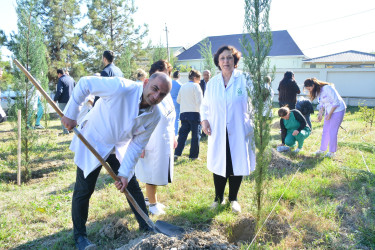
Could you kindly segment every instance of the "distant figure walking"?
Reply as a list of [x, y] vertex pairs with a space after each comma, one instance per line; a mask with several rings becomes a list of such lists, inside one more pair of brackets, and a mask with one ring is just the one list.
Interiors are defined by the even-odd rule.
[[297, 100], [297, 94], [300, 94], [300, 90], [294, 78], [294, 73], [291, 71], [287, 71], [284, 75], [284, 77], [280, 82], [278, 89], [279, 93], [279, 104], [280, 108], [286, 106], [287, 104], [290, 109], [295, 109], [295, 107]]
[[180, 118], [180, 105], [177, 101], [178, 94], [182, 85], [179, 81], [180, 77], [180, 73], [179, 71], [175, 71], [173, 74], [172, 87], [172, 89], [170, 93], [173, 100], [174, 105], [176, 114], [176, 117], [174, 126], [175, 130], [175, 134], [176, 136], [178, 135], [178, 131]]
[[[73, 89], [76, 83], [75, 82], [73, 78], [68, 75], [64, 74], [64, 71], [61, 69], [57, 69], [57, 74], [59, 79], [58, 81], [56, 93], [54, 97], [54, 101], [57, 102], [59, 107], [62, 112], [65, 108], [73, 91]], [[69, 134], [69, 133], [65, 126], [61, 123], [63, 131], [63, 134]]]

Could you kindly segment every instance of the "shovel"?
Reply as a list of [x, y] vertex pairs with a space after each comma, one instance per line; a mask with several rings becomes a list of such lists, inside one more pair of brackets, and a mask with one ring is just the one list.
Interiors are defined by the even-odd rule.
[[[133, 197], [126, 188], [124, 191], [126, 197], [132, 204], [136, 210], [154, 232], [164, 234], [170, 237], [175, 237], [183, 234], [185, 231], [182, 227], [175, 226], [163, 221], [158, 221], [154, 224], [152, 221], [143, 211], [139, 206]], [[13, 61], [16, 65], [27, 77], [31, 82], [40, 92], [47, 101], [53, 108], [61, 118], [65, 115], [62, 112], [52, 100], [49, 96], [39, 84], [27, 70], [20, 64], [18, 60], [14, 59]], [[100, 162], [105, 169], [107, 170], [110, 175], [115, 181], [119, 180], [119, 179], [108, 164], [106, 162], [90, 144], [78, 130], [77, 128], [72, 129], [76, 135], [86, 146], [95, 156]]]

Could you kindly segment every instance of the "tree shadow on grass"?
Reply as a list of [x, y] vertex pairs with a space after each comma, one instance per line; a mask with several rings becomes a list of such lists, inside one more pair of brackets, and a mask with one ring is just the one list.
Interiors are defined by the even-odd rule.
[[[282, 178], [285, 176], [294, 174], [300, 166], [299, 172], [303, 172], [313, 168], [320, 164], [324, 159], [323, 157], [319, 157], [307, 156], [296, 154], [292, 152], [284, 153], [278, 153], [275, 149], [271, 149], [272, 157], [269, 165], [267, 170], [268, 174], [267, 175], [271, 178], [273, 177], [278, 178]], [[252, 173], [249, 177], [250, 180], [254, 180], [255, 177]], [[299, 164], [293, 161], [294, 160], [297, 160], [301, 163]]]
[[355, 149], [362, 150], [360, 151], [365, 151], [371, 153], [375, 153], [375, 146], [373, 144], [365, 142], [338, 142], [338, 144], [341, 148], [343, 146], [345, 147], [349, 147]]

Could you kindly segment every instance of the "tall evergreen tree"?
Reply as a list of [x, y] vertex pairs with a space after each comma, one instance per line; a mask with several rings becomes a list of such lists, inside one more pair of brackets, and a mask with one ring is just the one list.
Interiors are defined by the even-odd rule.
[[69, 70], [72, 77], [77, 78], [86, 74], [83, 63], [81, 62], [84, 56], [79, 46], [80, 38], [80, 33], [76, 26], [81, 19], [80, 4], [82, 0], [41, 0], [42, 2], [40, 10], [47, 42], [49, 65], [49, 75], [48, 73], [49, 82], [57, 83], [57, 77], [56, 70], [60, 68]]
[[202, 58], [204, 59], [203, 64], [203, 70], [210, 70], [211, 74], [214, 75], [215, 75], [216, 67], [214, 63], [212, 52], [212, 46], [210, 41], [208, 37], [207, 36], [199, 45], [200, 49], [199, 50], [200, 53]]
[[[265, 180], [268, 166], [271, 158], [270, 151], [267, 147], [270, 139], [270, 125], [271, 119], [269, 114], [263, 114], [267, 107], [272, 104], [272, 99], [268, 102], [265, 100], [270, 91], [266, 88], [264, 80], [265, 76], [274, 74], [275, 68], [271, 69], [268, 57], [272, 44], [272, 34], [269, 23], [269, 13], [271, 0], [245, 0], [245, 20], [244, 27], [248, 35], [244, 35], [242, 42], [244, 49], [244, 68], [249, 78], [251, 77], [252, 86], [248, 86], [248, 94], [251, 100], [253, 108], [254, 132], [256, 151], [256, 165], [255, 176], [256, 194], [255, 196], [257, 208], [257, 222], [260, 223], [261, 218], [262, 200], [264, 191]], [[252, 40], [248, 39], [249, 36]]]
[[[136, 61], [145, 56], [145, 53], [142, 49], [142, 39], [146, 36], [148, 31], [146, 25], [142, 26], [135, 26], [134, 21], [132, 16], [137, 10], [134, 4], [134, 0], [87, 0], [88, 14], [89, 22], [82, 30], [82, 35], [83, 41], [88, 45], [87, 58], [87, 62], [88, 68], [91, 72], [95, 72], [101, 70], [101, 60], [103, 51], [107, 50], [111, 50], [115, 52], [117, 62], [119, 62], [120, 69], [125, 72], [127, 76], [133, 75], [137, 68]], [[130, 68], [125, 68], [125, 66]]]
[[[48, 72], [46, 58], [46, 48], [44, 42], [44, 36], [38, 21], [38, 11], [40, 7], [40, 0], [17, 0], [17, 6], [16, 10], [18, 19], [17, 23], [18, 29], [18, 34], [13, 34], [9, 46], [15, 57], [31, 74], [43, 84], [45, 85], [48, 81], [46, 77]], [[33, 111], [34, 101], [38, 100], [35, 98], [36, 90], [21, 71], [15, 70], [15, 75], [16, 79], [13, 89], [16, 90], [19, 96], [16, 100], [13, 115], [17, 109], [20, 109], [22, 113], [22, 139], [23, 165], [25, 166], [24, 177], [29, 180], [31, 172], [29, 167], [30, 159], [30, 155], [36, 136], [30, 128], [34, 123]]]

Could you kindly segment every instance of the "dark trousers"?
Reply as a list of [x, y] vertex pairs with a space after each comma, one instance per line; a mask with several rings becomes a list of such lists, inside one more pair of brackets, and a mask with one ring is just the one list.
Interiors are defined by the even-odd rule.
[[225, 188], [227, 182], [229, 179], [229, 201], [236, 201], [237, 199], [238, 192], [242, 181], [243, 176], [234, 176], [233, 173], [233, 168], [230, 149], [229, 142], [228, 133], [226, 130], [226, 177], [221, 176], [219, 175], [213, 174], [215, 190], [215, 201], [220, 203], [223, 201]]
[[[89, 205], [89, 201], [91, 196], [94, 191], [96, 182], [100, 172], [102, 165], [92, 172], [85, 178], [82, 170], [77, 167], [76, 181], [72, 201], [72, 215], [74, 235], [75, 240], [77, 240], [79, 236], [87, 236], [86, 229], [86, 224], [88, 216]], [[148, 214], [145, 203], [143, 194], [140, 188], [135, 176], [129, 181], [127, 188], [129, 192], [134, 198], [143, 211]], [[107, 162], [115, 173], [117, 176], [120, 164], [115, 155], [111, 154], [107, 159]], [[148, 226], [132, 205], [128, 199], [128, 202], [139, 224], [140, 230], [147, 230]]]
[[190, 131], [192, 132], [192, 136], [190, 150], [189, 158], [198, 158], [199, 154], [200, 129], [200, 124], [199, 113], [193, 112], [185, 112], [180, 115], [181, 126], [179, 130], [178, 139], [178, 145], [176, 149], [175, 150], [175, 155], [180, 156], [181, 156], [183, 149], [184, 149], [186, 140]]

